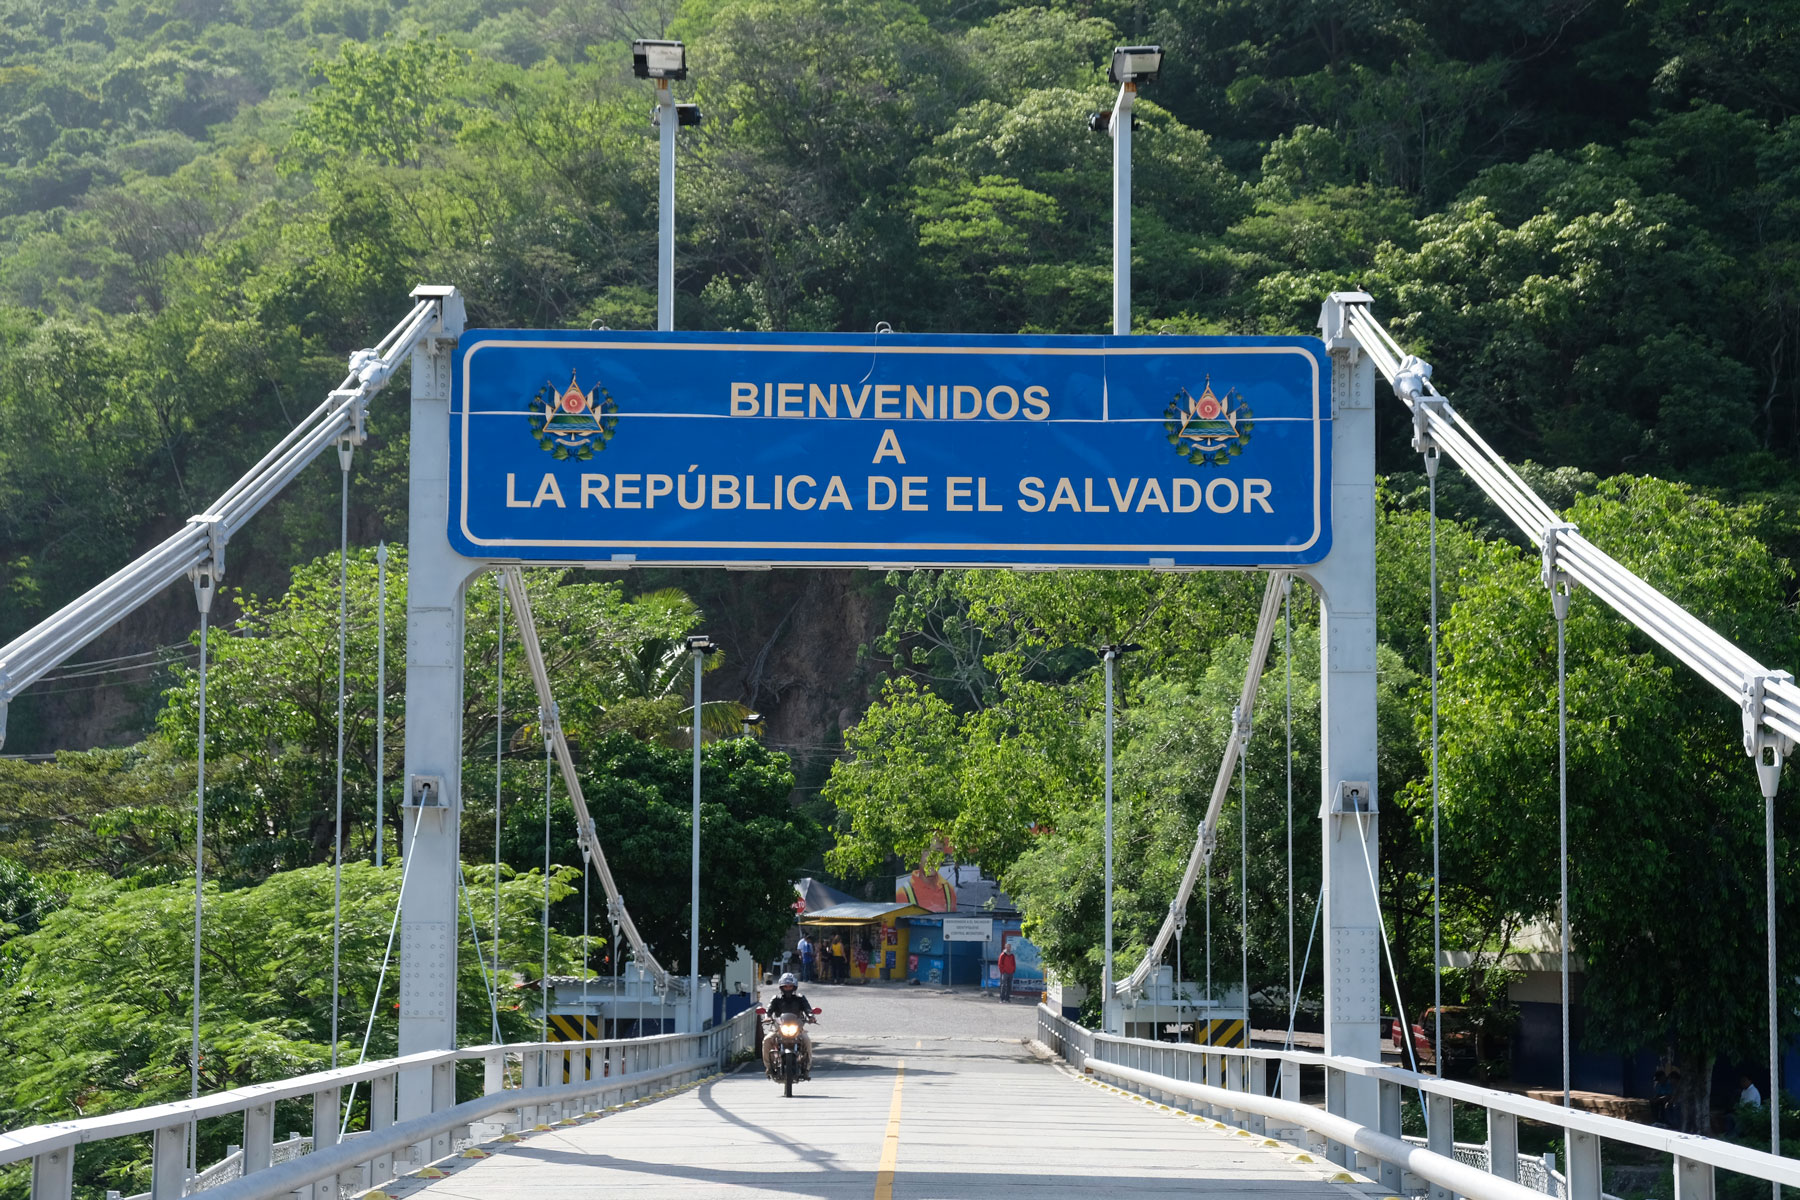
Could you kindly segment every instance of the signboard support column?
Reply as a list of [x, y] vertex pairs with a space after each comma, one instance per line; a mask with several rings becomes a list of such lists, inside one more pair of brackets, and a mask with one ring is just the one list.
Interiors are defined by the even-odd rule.
[[[1321, 563], [1302, 572], [1321, 596], [1322, 729], [1323, 951], [1325, 970], [1325, 1053], [1380, 1061], [1380, 950], [1383, 917], [1371, 880], [1379, 878], [1376, 729], [1375, 535], [1373, 365], [1342, 328], [1346, 307], [1371, 303], [1365, 293], [1334, 293], [1323, 307], [1319, 323], [1331, 356], [1332, 462], [1331, 478], [1332, 550]], [[1377, 1081], [1343, 1074], [1332, 1110], [1371, 1127], [1380, 1123]]]
[[[402, 852], [407, 868], [401, 900], [400, 1055], [456, 1046], [456, 967], [463, 649], [463, 595], [467, 580], [485, 564], [462, 558], [450, 548], [445, 530], [450, 468], [447, 426], [457, 336], [463, 331], [463, 304], [452, 288], [420, 288], [413, 294], [441, 296], [442, 318], [436, 336], [423, 339], [412, 358], [407, 614], [407, 660]], [[399, 1074], [398, 1119], [404, 1121], [433, 1112], [432, 1070], [425, 1068]]]

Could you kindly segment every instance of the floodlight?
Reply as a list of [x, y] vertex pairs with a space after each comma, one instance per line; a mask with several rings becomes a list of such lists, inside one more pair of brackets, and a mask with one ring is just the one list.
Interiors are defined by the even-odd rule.
[[1111, 82], [1119, 84], [1138, 84], [1154, 82], [1160, 71], [1163, 55], [1161, 46], [1117, 46], [1113, 53], [1109, 74]]
[[718, 647], [709, 636], [702, 635], [691, 635], [684, 640], [689, 650], [703, 655], [710, 654], [716, 651]]
[[675, 107], [678, 127], [698, 127], [702, 122], [702, 113], [697, 104], [685, 103], [677, 103]]
[[[1113, 115], [1111, 111], [1089, 112], [1087, 120], [1088, 129], [1096, 133], [1107, 135], [1111, 133]], [[1133, 132], [1141, 128], [1141, 123], [1134, 110], [1131, 116], [1130, 128]]]
[[685, 80], [687, 73], [684, 43], [677, 41], [640, 39], [633, 42], [633, 71], [638, 78]]

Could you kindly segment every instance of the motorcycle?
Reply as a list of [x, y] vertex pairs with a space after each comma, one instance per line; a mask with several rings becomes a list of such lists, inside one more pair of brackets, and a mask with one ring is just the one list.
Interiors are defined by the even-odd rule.
[[[775, 1081], [782, 1084], [785, 1098], [793, 1096], [793, 1084], [801, 1078], [800, 1051], [800, 1037], [802, 1025], [799, 1017], [792, 1013], [784, 1013], [778, 1018], [769, 1018], [774, 1025], [778, 1036], [776, 1072], [773, 1077]], [[821, 1014], [823, 1009], [813, 1008], [808, 1021]], [[768, 1017], [766, 1008], [758, 1007], [757, 1011], [760, 1016]]]

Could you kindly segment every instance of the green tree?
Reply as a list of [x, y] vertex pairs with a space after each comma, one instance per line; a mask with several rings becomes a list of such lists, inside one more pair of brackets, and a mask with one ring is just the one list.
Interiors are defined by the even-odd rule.
[[[1667, 1050], [1688, 1080], [1683, 1112], [1707, 1111], [1706, 1083], [1719, 1054], [1756, 1058], [1767, 1034], [1761, 985], [1745, 986], [1744, 964], [1763, 961], [1762, 797], [1742, 748], [1738, 708], [1587, 595], [1575, 593], [1568, 618], [1569, 917], [1576, 948], [1590, 964], [1583, 991], [1590, 1039], [1605, 1048]], [[1553, 921], [1558, 898], [1557, 716], [1553, 622], [1535, 562], [1508, 545], [1492, 545], [1464, 572], [1459, 601], [1445, 628], [1443, 759], [1446, 834], [1454, 869], [1503, 909]], [[1791, 571], [1756, 536], [1764, 515], [1755, 508], [1726, 506], [1673, 484], [1640, 478], [1608, 481], [1568, 512], [1586, 536], [1763, 661], [1788, 661], [1796, 648], [1787, 592]], [[1776, 923], [1786, 938], [1800, 914], [1791, 870], [1781, 868]], [[1785, 864], [1793, 822], [1780, 816], [1776, 862]]]
[[[701, 749], [701, 970], [708, 975], [720, 972], [742, 947], [760, 959], [771, 957], [792, 922], [793, 882], [818, 850], [821, 831], [789, 802], [794, 778], [786, 756], [768, 749], [754, 738], [742, 737], [712, 742]], [[692, 753], [615, 734], [602, 735], [580, 749], [582, 791], [616, 882], [642, 936], [665, 967], [681, 975], [689, 958]], [[557, 787], [551, 801], [547, 852], [544, 796], [511, 802], [503, 813], [502, 854], [512, 863], [551, 862], [580, 870], [573, 806]], [[553, 920], [564, 931], [579, 931], [582, 921], [579, 899], [572, 896], [553, 911]], [[595, 907], [588, 920], [596, 930], [605, 919], [604, 897], [594, 888]]]
[[[9, 1000], [0, 1010], [0, 1120], [11, 1128], [184, 1098], [189, 1091], [193, 896], [191, 883], [133, 889], [91, 877], [34, 932], [10, 939], [0, 951], [0, 978]], [[327, 866], [277, 874], [254, 888], [206, 891], [203, 945], [200, 1080], [204, 1091], [222, 1090], [326, 1068], [331, 1062], [331, 973], [319, 967], [332, 959], [333, 873]], [[383, 869], [355, 862], [344, 866], [339, 1060], [356, 1061], [367, 1025], [369, 1058], [396, 1054], [398, 977], [392, 963], [377, 1000], [384, 953], [398, 901], [402, 864], [394, 858]], [[136, 1191], [148, 1185], [148, 1147], [123, 1139], [83, 1148], [77, 1159], [78, 1183]], [[536, 925], [542, 878], [525, 874], [503, 884], [502, 957], [536, 962], [541, 938]], [[463, 1042], [487, 1041], [496, 1018], [483, 972], [465, 932], [457, 963], [458, 1027]], [[242, 1132], [234, 1121], [202, 1123], [199, 1161], [214, 1162]], [[528, 1012], [504, 1003], [497, 1012], [504, 1038], [524, 1041], [532, 1032]], [[551, 940], [554, 966], [574, 966], [575, 945], [558, 935]], [[2, 1187], [16, 1195], [25, 1178], [12, 1169]], [[554, 898], [569, 892], [567, 871], [550, 883]], [[300, 1111], [285, 1104], [287, 1120], [299, 1121]]]

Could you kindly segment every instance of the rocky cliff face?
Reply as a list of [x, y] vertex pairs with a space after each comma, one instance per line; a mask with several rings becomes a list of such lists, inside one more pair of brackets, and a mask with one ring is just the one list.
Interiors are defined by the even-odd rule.
[[724, 662], [707, 676], [706, 697], [737, 700], [764, 714], [764, 740], [793, 754], [801, 785], [806, 787], [841, 747], [841, 731], [860, 718], [884, 660], [861, 658], [861, 648], [873, 642], [885, 626], [893, 594], [880, 572], [841, 569], [736, 571], [691, 569], [637, 571], [626, 579], [633, 591], [671, 585], [684, 589], [705, 613], [701, 629], [721, 644]]

